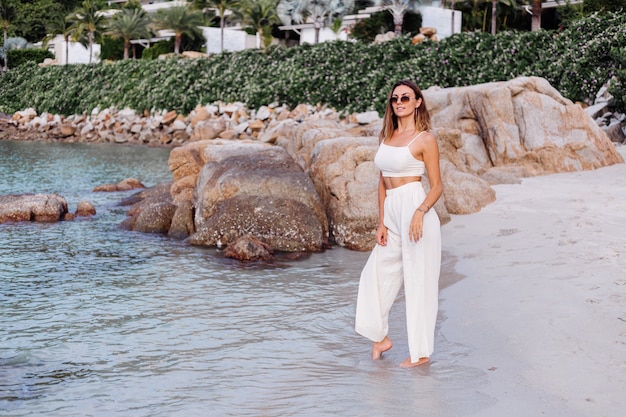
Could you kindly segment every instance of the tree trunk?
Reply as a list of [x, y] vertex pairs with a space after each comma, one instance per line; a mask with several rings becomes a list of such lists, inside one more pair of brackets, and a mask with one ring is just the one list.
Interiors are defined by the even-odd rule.
[[491, 34], [494, 35], [496, 34], [497, 16], [497, 0], [492, 0], [492, 5], [491, 24]]
[[223, 52], [224, 50], [224, 29], [225, 23], [224, 18], [222, 15], [220, 18], [220, 46], [220, 51]]
[[[4, 69], [5, 70], [9, 69], [8, 68], [8, 52], [5, 47]], [[4, 32], [4, 41], [3, 46], [6, 45], [7, 37], [8, 37], [7, 30], [5, 27]]]
[[63, 65], [67, 65], [69, 62], [69, 37], [68, 35], [65, 39], [65, 64]]
[[180, 52], [180, 47], [182, 40], [182, 34], [177, 34], [175, 37], [175, 47], [174, 52], [175, 54], [179, 54]]
[[89, 48], [89, 65], [93, 64], [92, 63], [92, 59], [93, 41], [93, 32], [89, 32], [88, 36]]
[[314, 23], [314, 27], [315, 35], [314, 42], [315, 44], [319, 43], [319, 33], [321, 28], [321, 24], [316, 16]]
[[125, 40], [124, 43], [124, 50], [123, 59], [126, 60], [129, 58], [129, 54], [130, 42], [129, 40]]
[[541, 28], [541, 23], [542, 5], [542, 1], [540, 0], [533, 0], [532, 3], [532, 8], [531, 31], [534, 31], [532, 32], [539, 31]]

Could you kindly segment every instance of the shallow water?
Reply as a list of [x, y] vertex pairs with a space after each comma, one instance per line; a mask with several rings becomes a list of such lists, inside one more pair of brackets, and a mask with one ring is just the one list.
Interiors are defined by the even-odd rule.
[[[296, 261], [283, 259], [268, 263], [244, 264], [224, 258], [216, 248], [193, 247], [158, 235], [139, 234], [118, 229], [126, 210], [116, 204], [130, 193], [92, 193], [93, 187], [134, 176], [148, 186], [171, 179], [167, 167], [168, 150], [107, 145], [0, 142], [0, 194], [31, 192], [57, 192], [65, 197], [72, 212], [80, 200], [93, 201], [99, 214], [92, 218], [49, 224], [22, 223], [0, 225], [0, 415], [7, 416], [435, 416], [467, 416], [494, 402], [479, 392], [486, 379], [484, 372], [461, 365], [467, 348], [451, 343], [438, 331], [432, 365], [407, 371], [396, 366], [408, 355], [402, 299], [393, 308], [391, 336], [396, 346], [379, 362], [368, 360], [370, 344], [352, 331], [359, 272], [368, 254], [337, 248]], [[438, 324], [445, 320], [443, 309]]]

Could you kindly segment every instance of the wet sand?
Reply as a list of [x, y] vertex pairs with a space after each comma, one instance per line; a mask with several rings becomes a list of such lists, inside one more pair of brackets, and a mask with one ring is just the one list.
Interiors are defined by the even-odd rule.
[[[495, 186], [497, 200], [476, 214], [452, 217], [452, 221], [443, 227], [444, 250], [450, 262], [443, 265], [440, 311], [445, 317], [439, 330], [448, 342], [464, 345], [468, 349], [457, 359], [460, 364], [486, 371], [488, 382], [477, 391], [494, 399], [494, 405], [469, 415], [490, 417], [567, 416], [611, 417], [622, 415], [626, 409], [626, 227], [626, 164], [618, 164], [593, 171], [559, 174], [523, 179], [521, 184]], [[626, 147], [620, 146], [617, 150], [626, 157]]]

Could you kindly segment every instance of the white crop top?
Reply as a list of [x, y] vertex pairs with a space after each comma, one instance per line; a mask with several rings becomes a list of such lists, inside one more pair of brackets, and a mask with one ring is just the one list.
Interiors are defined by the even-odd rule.
[[380, 145], [374, 159], [375, 166], [381, 171], [383, 177], [400, 177], [423, 176], [425, 172], [425, 163], [415, 158], [412, 154], [409, 148], [412, 143], [424, 132], [421, 132], [405, 146], [400, 147], [387, 145], [383, 142]]

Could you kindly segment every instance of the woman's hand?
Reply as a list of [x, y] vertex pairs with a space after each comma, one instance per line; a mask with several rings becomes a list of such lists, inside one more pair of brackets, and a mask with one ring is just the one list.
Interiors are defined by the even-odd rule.
[[383, 225], [379, 225], [379, 226], [376, 233], [376, 240], [378, 244], [382, 246], [386, 246], [387, 242], [387, 228]]
[[411, 221], [409, 231], [409, 235], [410, 241], [417, 242], [423, 235], [423, 220], [425, 213], [420, 210], [416, 210]]

